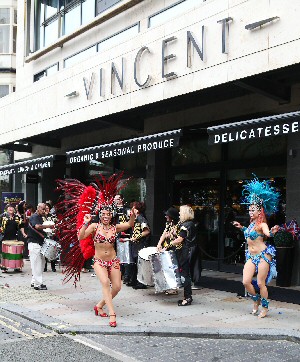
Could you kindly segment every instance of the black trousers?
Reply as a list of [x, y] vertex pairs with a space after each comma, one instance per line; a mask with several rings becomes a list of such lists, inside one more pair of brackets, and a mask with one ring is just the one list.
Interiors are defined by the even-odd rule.
[[180, 274], [182, 279], [184, 290], [184, 299], [187, 299], [192, 298], [191, 278], [190, 271], [190, 251], [191, 250], [182, 248], [183, 249], [176, 250], [176, 254], [178, 259]]

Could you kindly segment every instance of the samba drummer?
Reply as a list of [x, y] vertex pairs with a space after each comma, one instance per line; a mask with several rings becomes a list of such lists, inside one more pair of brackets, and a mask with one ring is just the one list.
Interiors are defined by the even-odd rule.
[[43, 243], [46, 236], [44, 230], [48, 228], [53, 229], [55, 225], [43, 225], [46, 205], [43, 203], [38, 203], [36, 212], [29, 218], [28, 239], [28, 247], [30, 254], [30, 260], [32, 272], [32, 277], [31, 286], [36, 290], [47, 290], [47, 286], [43, 284], [43, 271], [45, 262], [45, 258], [41, 253], [41, 247]]
[[192, 301], [193, 301], [192, 296], [191, 278], [190, 271], [190, 256], [191, 248], [195, 242], [196, 236], [196, 229], [194, 224], [192, 220], [194, 219], [194, 212], [192, 208], [188, 205], [180, 206], [179, 215], [179, 230], [177, 238], [174, 240], [170, 241], [168, 248], [176, 247], [176, 250], [175, 250], [178, 261], [181, 278], [183, 282], [184, 292], [184, 299], [178, 301], [178, 306], [186, 306], [191, 305]]
[[[15, 209], [12, 205], [8, 205], [5, 212], [0, 216], [0, 231], [1, 235], [0, 246], [0, 254], [1, 256], [2, 248], [2, 241], [6, 241], [10, 240], [15, 241], [17, 240], [17, 235], [20, 228], [24, 227], [22, 223], [22, 219], [15, 213]], [[7, 272], [7, 267], [1, 265], [1, 269], [3, 272]], [[14, 269], [16, 273], [22, 271], [19, 269]]]
[[145, 289], [148, 287], [137, 280], [138, 270], [138, 255], [140, 250], [149, 246], [149, 239], [151, 231], [146, 218], [144, 214], [145, 210], [145, 203], [136, 201], [132, 205], [133, 211], [135, 215], [135, 219], [131, 241], [132, 254], [134, 263], [133, 266], [133, 271], [131, 276], [131, 280], [133, 289]]
[[[170, 250], [174, 250], [175, 252], [175, 246], [170, 245], [171, 242], [177, 238], [179, 231], [180, 231], [178, 222], [179, 220], [179, 214], [178, 210], [174, 207], [170, 207], [165, 213], [166, 221], [165, 228], [162, 235], [161, 236], [157, 245], [157, 250], [160, 252], [167, 249]], [[165, 292], [166, 295], [176, 295], [178, 294], [178, 290], [177, 288], [175, 289], [170, 289], [166, 291]], [[178, 244], [177, 246], [178, 250], [181, 246], [181, 244]]]

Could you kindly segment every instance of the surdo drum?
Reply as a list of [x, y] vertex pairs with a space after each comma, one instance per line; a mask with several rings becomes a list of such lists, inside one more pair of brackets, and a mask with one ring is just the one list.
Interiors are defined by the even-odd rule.
[[18, 269], [23, 267], [24, 263], [23, 262], [23, 258], [24, 242], [20, 241], [19, 241], [6, 240], [2, 241], [2, 260], [1, 265], [7, 268], [9, 268]]
[[138, 254], [138, 269], [137, 280], [141, 283], [148, 286], [153, 286], [154, 282], [152, 274], [152, 269], [150, 261], [150, 256], [158, 252], [156, 247], [148, 247], [140, 250]]
[[173, 289], [174, 290], [182, 286], [179, 270], [178, 263], [176, 255], [174, 251], [164, 251], [162, 252], [153, 254], [149, 256], [153, 274], [153, 278], [154, 282], [155, 292], [158, 293]]

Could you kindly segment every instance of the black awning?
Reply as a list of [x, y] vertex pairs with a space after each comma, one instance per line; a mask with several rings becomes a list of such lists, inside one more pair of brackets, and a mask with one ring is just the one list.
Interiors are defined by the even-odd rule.
[[124, 156], [143, 152], [177, 147], [179, 143], [179, 139], [182, 133], [181, 128], [177, 130], [169, 131], [141, 137], [120, 141], [101, 145], [67, 152], [67, 163], [70, 164], [108, 158], [119, 156]]
[[13, 174], [17, 174], [31, 172], [36, 170], [40, 170], [45, 168], [49, 168], [53, 166], [53, 163], [54, 155], [49, 155], [51, 156], [47, 156], [38, 158], [15, 163], [2, 166], [0, 166], [0, 176], [3, 176]]
[[209, 137], [208, 144], [212, 145], [237, 141], [243, 141], [266, 137], [268, 137], [299, 132], [300, 126], [300, 112], [294, 112], [271, 116], [245, 121], [220, 125], [212, 127], [208, 127], [207, 130]]

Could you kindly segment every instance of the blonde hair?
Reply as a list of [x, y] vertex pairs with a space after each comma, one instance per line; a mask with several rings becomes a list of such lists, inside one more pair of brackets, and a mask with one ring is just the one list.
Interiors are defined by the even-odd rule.
[[180, 212], [179, 210], [180, 216], [180, 222], [184, 222], [189, 220], [193, 220], [194, 218], [194, 213], [193, 208], [187, 205], [183, 205], [181, 206], [180, 207]]

